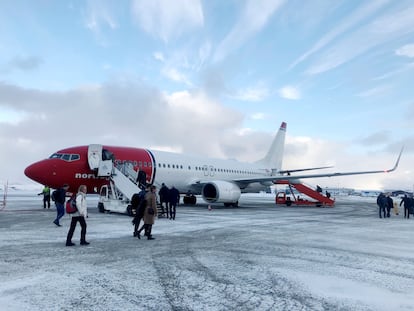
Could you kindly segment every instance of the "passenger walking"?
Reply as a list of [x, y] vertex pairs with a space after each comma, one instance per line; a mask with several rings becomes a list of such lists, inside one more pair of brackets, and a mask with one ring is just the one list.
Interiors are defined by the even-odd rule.
[[377, 204], [379, 208], [379, 218], [382, 218], [382, 213], [383, 215], [383, 217], [386, 218], [386, 213], [387, 199], [384, 194], [385, 193], [380, 193], [377, 198]]
[[393, 209], [394, 213], [396, 216], [399, 215], [399, 206], [397, 202], [395, 200], [393, 203]]
[[400, 207], [403, 203], [404, 205], [404, 218], [409, 218], [411, 207], [413, 200], [406, 195], [405, 194], [400, 203]]
[[145, 197], [146, 205], [144, 212], [144, 224], [143, 228], [139, 229], [138, 233], [138, 237], [139, 236], [142, 229], [145, 229], [145, 237], [146, 235], [148, 240], [153, 240], [152, 234], [152, 227], [155, 221], [155, 217], [158, 215], [156, 203], [156, 193], [155, 195], [156, 187], [152, 185], [150, 187], [150, 191], [146, 193]]
[[[145, 206], [146, 208], [145, 196], [149, 189], [147, 191], [145, 190], [140, 191], [137, 195], [135, 193], [133, 197], [131, 201], [131, 205], [134, 203], [133, 207], [136, 210], [134, 220], [133, 218], [134, 230], [133, 236], [138, 238], [140, 239], [139, 227], [140, 223], [144, 216]], [[135, 201], [137, 202], [134, 202], [134, 197], [135, 196], [136, 196]]]
[[46, 184], [41, 192], [37, 194], [39, 195], [43, 195], [43, 203], [44, 209], [46, 209], [46, 205], [50, 210], [50, 201], [51, 197], [50, 186], [49, 188]]
[[81, 228], [80, 241], [80, 245], [89, 245], [90, 243], [86, 241], [86, 232], [87, 226], [85, 218], [87, 218], [87, 208], [86, 195], [87, 189], [86, 185], [81, 185], [76, 196], [76, 202], [77, 212], [73, 213], [69, 230], [67, 236], [66, 242], [66, 246], [72, 246], [76, 245], [72, 242], [72, 238], [78, 221], [80, 224]]
[[[169, 191], [168, 196], [168, 197], [170, 212], [170, 219], [175, 220], [176, 212], [176, 207], [178, 203], [179, 205], [180, 195], [180, 194], [178, 190], [173, 186], [172, 187]], [[168, 218], [168, 215], [167, 216]]]
[[[166, 211], [166, 213], [166, 217], [168, 218], [168, 196], [169, 190], [167, 186], [163, 183], [158, 193], [160, 198], [160, 203], [162, 211], [162, 215], [164, 215]], [[166, 210], [165, 212], [164, 209], [164, 202], [165, 204], [165, 208]]]
[[391, 209], [393, 206], [393, 198], [392, 200], [391, 195], [389, 192], [386, 197], [387, 201], [387, 207], [386, 205], [387, 213], [387, 217], [390, 217], [390, 213]]
[[69, 184], [64, 184], [63, 187], [57, 189], [55, 193], [55, 204], [57, 211], [57, 216], [55, 220], [52, 222], [57, 226], [61, 226], [60, 224], [60, 220], [64, 215], [65, 214], [64, 207], [66, 197], [66, 193], [69, 188]]

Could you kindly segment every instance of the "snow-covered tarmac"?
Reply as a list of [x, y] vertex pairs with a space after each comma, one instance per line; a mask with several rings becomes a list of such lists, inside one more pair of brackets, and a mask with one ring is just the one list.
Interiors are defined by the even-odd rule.
[[76, 247], [64, 247], [70, 219], [65, 215], [62, 228], [54, 226], [55, 209], [43, 210], [39, 197], [10, 196], [6, 208], [0, 212], [0, 310], [286, 310], [414, 310], [414, 217], [407, 220], [401, 215], [379, 220], [375, 199], [338, 199], [335, 208], [297, 208], [275, 207], [272, 196], [243, 196], [240, 208], [225, 208], [219, 205], [209, 211], [205, 205], [194, 207], [179, 206], [176, 220], [158, 219], [153, 230], [155, 241], [141, 240], [132, 237], [131, 217], [96, 212], [96, 199], [90, 199], [87, 240], [92, 243], [88, 246], [79, 246], [79, 226], [75, 232]]

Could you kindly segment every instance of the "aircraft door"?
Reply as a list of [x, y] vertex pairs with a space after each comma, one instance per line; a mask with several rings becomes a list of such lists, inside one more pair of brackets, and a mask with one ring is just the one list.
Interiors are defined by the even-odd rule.
[[99, 168], [99, 164], [100, 164], [102, 157], [102, 145], [96, 144], [90, 144], [88, 148], [88, 163], [91, 170], [95, 170]]
[[213, 166], [209, 166], [210, 174], [210, 176], [214, 176], [214, 167]]
[[204, 172], [204, 176], [208, 176], [209, 175], [208, 166], [206, 165], [204, 165], [202, 169], [203, 169]]
[[103, 155], [108, 153], [108, 151], [103, 149], [102, 145], [96, 144], [91, 144], [88, 148], [88, 162], [90, 169], [94, 171], [98, 176], [102, 176], [107, 177], [111, 175], [113, 166], [113, 160], [111, 157], [103, 156]]

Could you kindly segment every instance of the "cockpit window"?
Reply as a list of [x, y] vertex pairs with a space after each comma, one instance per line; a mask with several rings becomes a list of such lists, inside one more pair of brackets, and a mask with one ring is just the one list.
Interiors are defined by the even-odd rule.
[[80, 159], [80, 155], [78, 154], [66, 154], [54, 153], [48, 158], [51, 159], [61, 159], [68, 162], [76, 161]]
[[62, 154], [55, 153], [53, 154], [48, 158], [51, 159], [58, 159], [62, 157]]
[[80, 156], [77, 154], [72, 154], [70, 160], [71, 161], [75, 161], [80, 159]]

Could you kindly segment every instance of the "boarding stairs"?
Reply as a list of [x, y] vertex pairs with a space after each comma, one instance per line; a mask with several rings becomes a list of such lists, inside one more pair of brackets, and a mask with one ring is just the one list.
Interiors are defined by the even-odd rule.
[[120, 170], [114, 166], [113, 171], [110, 177], [111, 181], [114, 185], [117, 190], [121, 192], [126, 199], [131, 200], [132, 196], [136, 193], [142, 190], [138, 188], [138, 184], [132, 180], [129, 176], [130, 175], [126, 175]]
[[97, 177], [109, 177], [110, 181], [110, 192], [115, 200], [130, 201], [133, 195], [141, 190], [137, 181], [138, 179], [139, 172], [135, 171], [133, 165], [130, 163], [123, 163], [115, 165], [113, 155], [111, 156], [106, 155], [101, 145], [92, 144], [88, 148], [88, 162], [91, 169], [94, 170]]
[[306, 195], [311, 198], [317, 201], [314, 203], [318, 206], [330, 206], [330, 207], [334, 206], [335, 202], [335, 200], [334, 200], [329, 197], [322, 194], [322, 192], [315, 190], [312, 188], [302, 183], [289, 181], [290, 180], [279, 180], [275, 183], [278, 184], [285, 184], [295, 189], [299, 192]]

